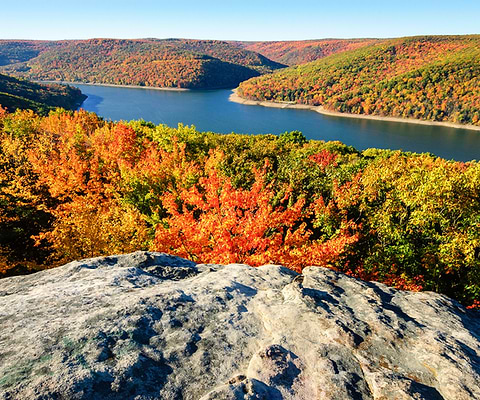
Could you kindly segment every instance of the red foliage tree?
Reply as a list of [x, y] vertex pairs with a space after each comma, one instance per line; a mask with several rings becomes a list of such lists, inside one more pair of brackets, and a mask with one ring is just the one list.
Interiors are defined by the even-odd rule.
[[312, 239], [312, 230], [307, 227], [315, 212], [320, 210], [316, 202], [310, 207], [305, 207], [305, 199], [300, 199], [288, 207], [286, 205], [290, 196], [289, 190], [278, 204], [274, 205], [275, 194], [271, 184], [266, 183], [266, 167], [261, 170], [254, 170], [255, 180], [250, 189], [235, 188], [228, 177], [221, 176], [216, 169], [218, 155], [212, 154], [206, 164], [205, 176], [200, 179], [197, 185], [182, 189], [178, 193], [166, 192], [161, 200], [169, 215], [157, 228], [153, 248], [158, 251], [164, 251], [207, 263], [245, 263], [256, 266], [268, 263], [280, 263], [298, 271], [308, 265], [319, 265], [326, 266], [339, 256], [348, 244], [353, 243], [357, 238], [345, 229], [337, 236], [325, 241]]

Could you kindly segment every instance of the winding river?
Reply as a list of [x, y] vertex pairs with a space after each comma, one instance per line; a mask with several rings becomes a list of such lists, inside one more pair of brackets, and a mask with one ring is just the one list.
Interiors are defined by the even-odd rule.
[[429, 152], [441, 157], [461, 161], [480, 159], [480, 131], [455, 128], [337, 117], [323, 115], [309, 110], [283, 109], [244, 105], [229, 101], [230, 90], [194, 91], [169, 91], [152, 89], [75, 84], [88, 97], [80, 107], [111, 120], [127, 120], [138, 119], [175, 126], [179, 123], [187, 125], [195, 125], [198, 130], [225, 133], [263, 134], [268, 133], [278, 134], [286, 131], [299, 130], [309, 139], [330, 141], [337, 140], [361, 150], [372, 147], [379, 148], [399, 149], [415, 152]]

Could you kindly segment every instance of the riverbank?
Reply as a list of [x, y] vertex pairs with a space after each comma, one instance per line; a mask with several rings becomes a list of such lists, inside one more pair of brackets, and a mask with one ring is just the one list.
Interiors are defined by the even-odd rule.
[[237, 93], [235, 88], [229, 97], [229, 101], [235, 102], [240, 104], [249, 105], [257, 105], [265, 107], [278, 108], [303, 109], [314, 111], [327, 116], [347, 118], [376, 120], [388, 122], [395, 122], [433, 126], [440, 126], [453, 128], [457, 128], [480, 131], [480, 126], [454, 123], [422, 120], [409, 118], [387, 117], [373, 115], [353, 114], [326, 110], [320, 106], [314, 106], [298, 104], [291, 102], [257, 101], [240, 97]]
[[79, 82], [63, 81], [33, 81], [40, 83], [54, 83], [58, 84], [79, 85], [86, 85], [97, 86], [112, 87], [131, 88], [148, 89], [168, 91], [189, 91], [193, 89], [184, 88], [162, 87], [143, 86], [137, 85], [120, 85], [116, 84], [96, 83]]

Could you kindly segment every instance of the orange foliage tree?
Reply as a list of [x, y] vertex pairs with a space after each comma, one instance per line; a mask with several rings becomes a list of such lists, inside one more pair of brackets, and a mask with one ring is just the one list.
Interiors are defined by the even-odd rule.
[[280, 263], [298, 271], [308, 265], [328, 265], [338, 258], [346, 246], [356, 241], [358, 237], [348, 232], [352, 225], [346, 224], [338, 235], [328, 240], [313, 239], [313, 232], [309, 227], [316, 212], [326, 209], [318, 206], [322, 199], [305, 208], [305, 199], [300, 199], [287, 206], [290, 195], [289, 190], [277, 203], [272, 183], [266, 184], [267, 162], [263, 169], [253, 171], [255, 178], [250, 189], [234, 188], [230, 178], [220, 175], [217, 169], [220, 153], [212, 153], [206, 163], [204, 176], [200, 178], [198, 184], [176, 191], [167, 191], [162, 197], [162, 202], [169, 215], [156, 227], [154, 250], [164, 251], [206, 263], [245, 263], [256, 266], [268, 263]]
[[27, 154], [38, 128], [38, 122], [33, 111], [18, 111], [14, 114], [8, 114], [0, 105], [0, 276], [5, 275], [24, 273], [37, 269], [47, 255], [44, 251], [35, 247], [30, 236], [49, 226], [49, 216], [44, 207], [49, 201], [49, 195], [36, 185], [36, 176], [28, 162]]
[[30, 150], [29, 157], [32, 167], [38, 175], [38, 184], [47, 187], [51, 196], [58, 204], [50, 210], [54, 218], [53, 228], [36, 236], [39, 243], [44, 240], [50, 243], [59, 262], [84, 257], [131, 251], [145, 246], [147, 231], [144, 221], [140, 213], [122, 200], [120, 191], [122, 171], [134, 164], [139, 152], [139, 148], [134, 131], [122, 124], [104, 124], [94, 115], [81, 112], [71, 116], [67, 114], [52, 114], [42, 121], [43, 136], [38, 140], [36, 148]]

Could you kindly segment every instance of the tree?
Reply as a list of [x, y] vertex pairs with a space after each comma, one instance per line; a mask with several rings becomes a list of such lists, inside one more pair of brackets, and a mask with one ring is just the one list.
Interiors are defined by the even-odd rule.
[[205, 174], [196, 185], [181, 190], [177, 193], [167, 192], [162, 196], [162, 202], [169, 215], [157, 226], [154, 243], [154, 250], [172, 253], [198, 261], [209, 263], [245, 263], [256, 266], [268, 263], [279, 263], [300, 271], [306, 265], [319, 265], [326, 266], [342, 253], [347, 245], [355, 242], [357, 236], [348, 234], [346, 228], [335, 237], [327, 240], [312, 240], [312, 231], [307, 227], [316, 213], [321, 209], [317, 207], [304, 208], [305, 200], [300, 199], [290, 206], [286, 207], [290, 194], [288, 190], [277, 206], [272, 205], [275, 195], [271, 184], [267, 184], [265, 180], [268, 162], [262, 170], [252, 170], [255, 178], [250, 189], [234, 188], [230, 179], [219, 174], [216, 168], [219, 155], [212, 153], [206, 163]]

